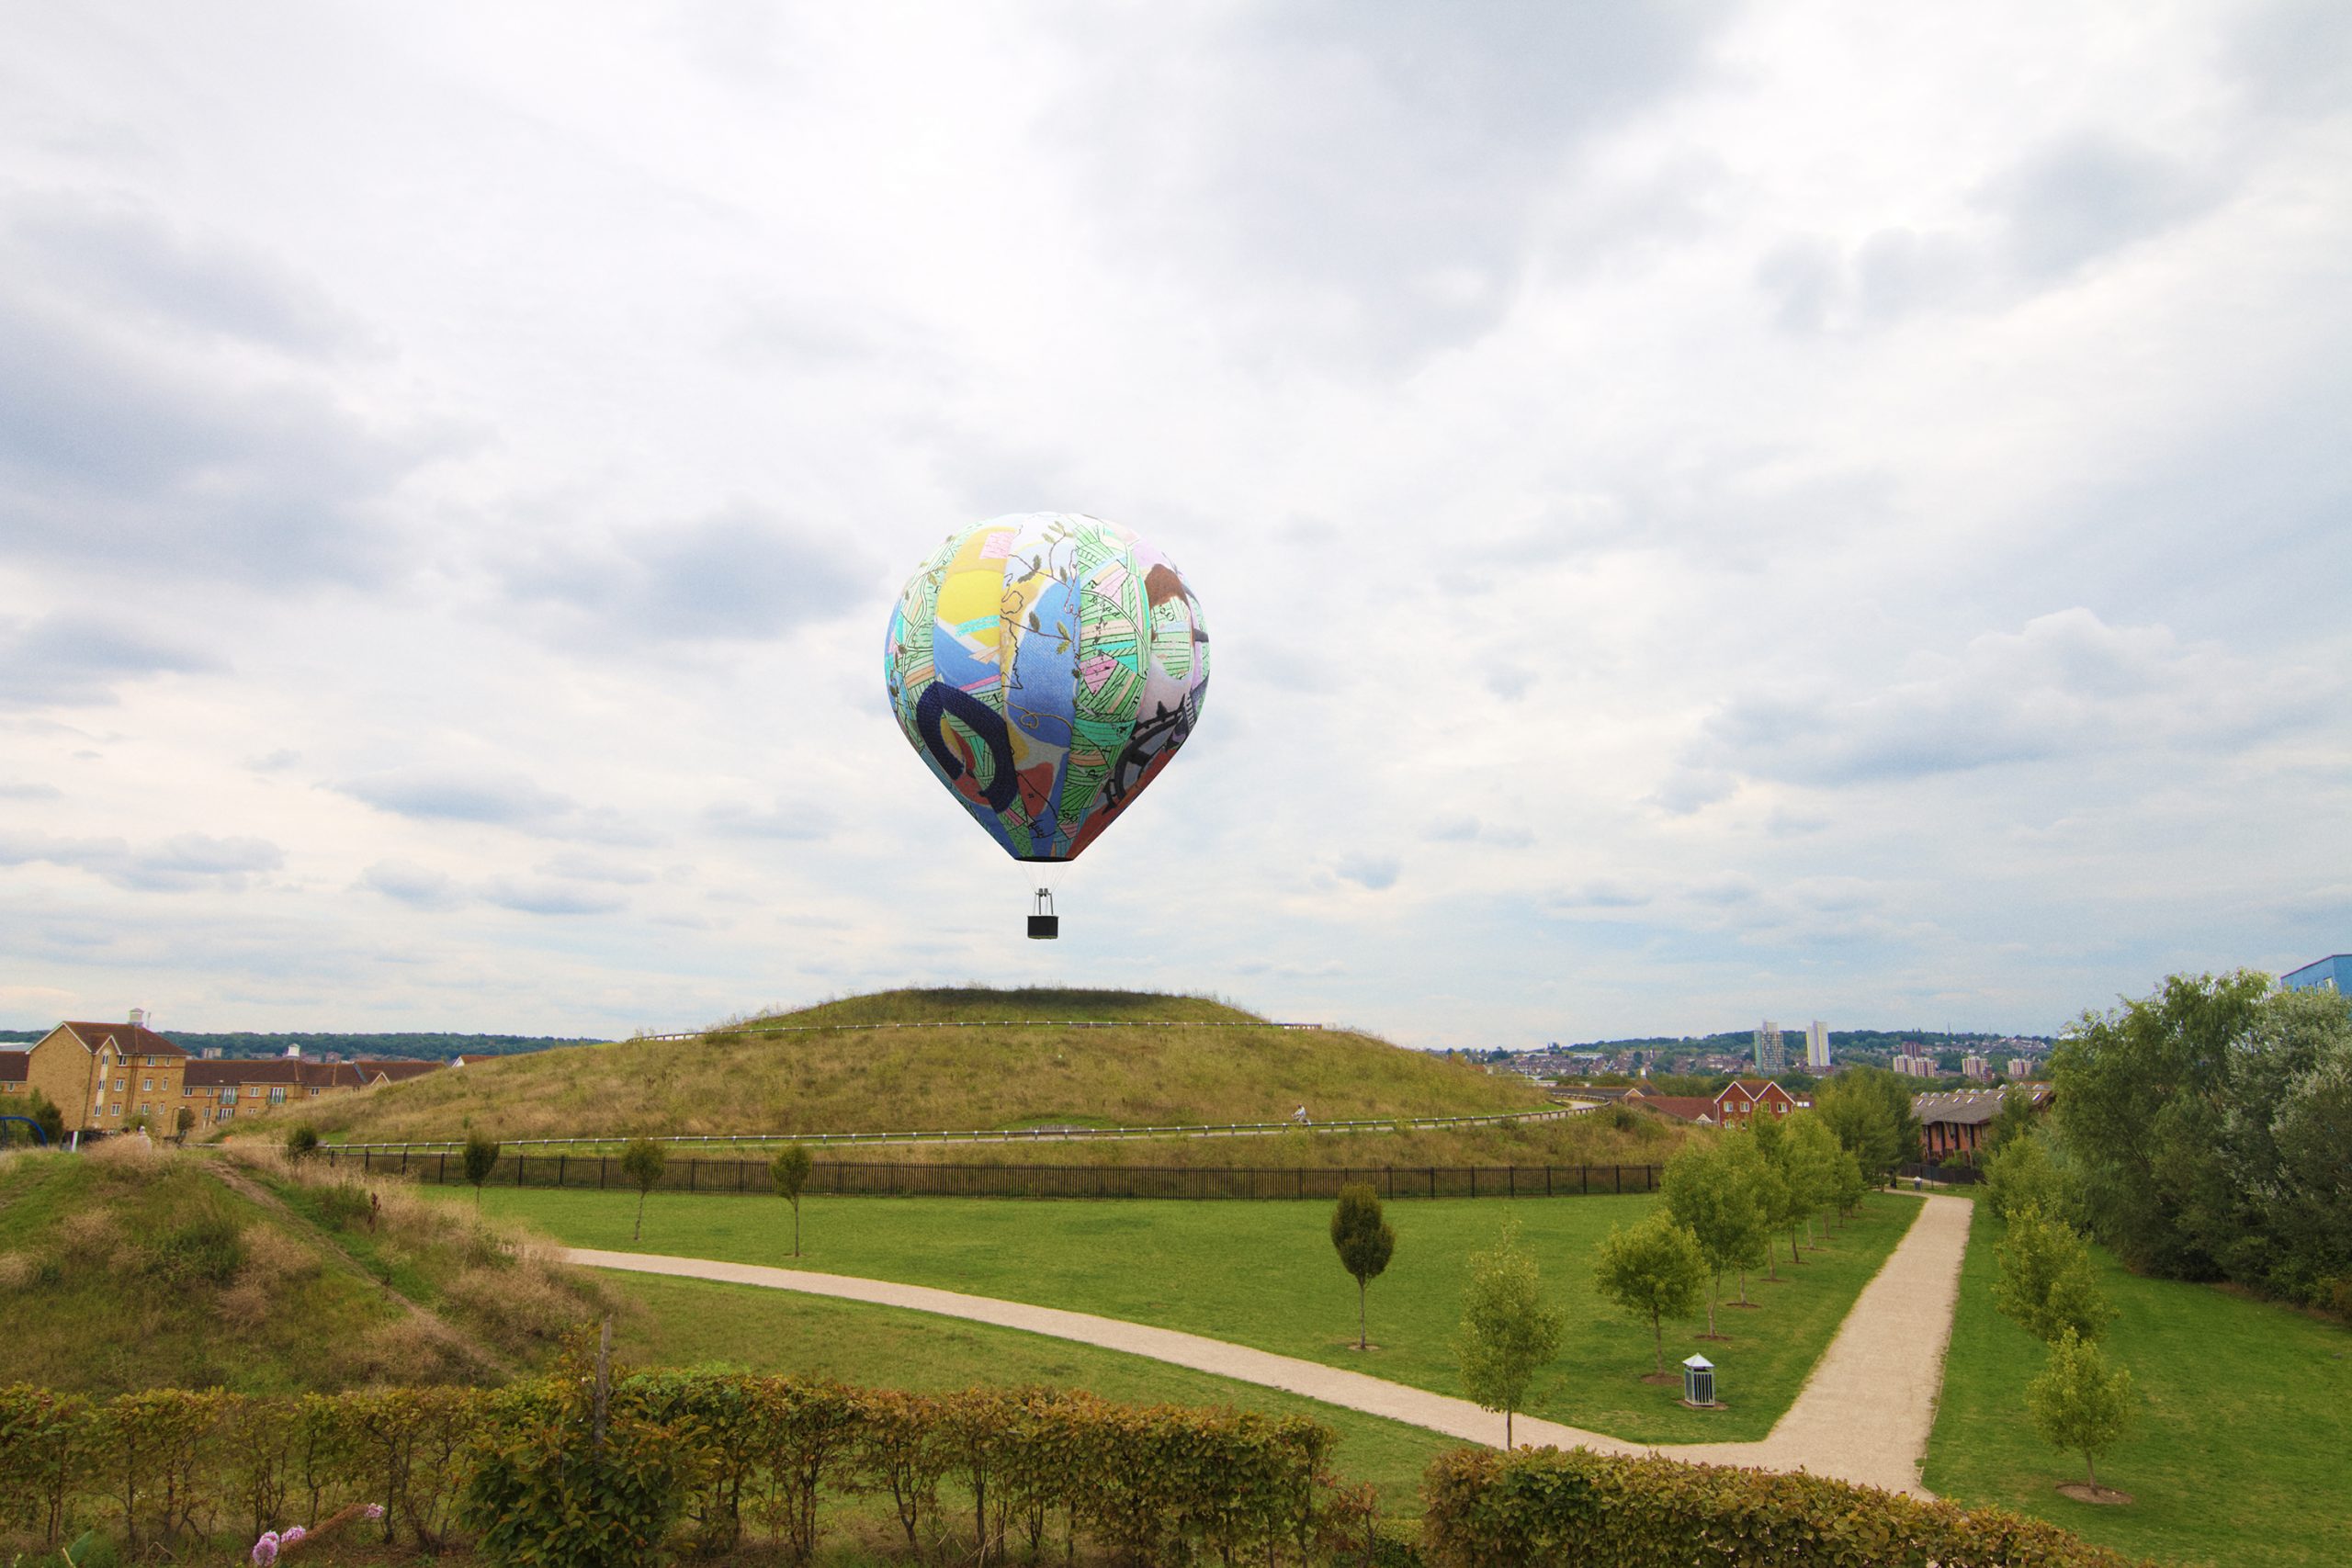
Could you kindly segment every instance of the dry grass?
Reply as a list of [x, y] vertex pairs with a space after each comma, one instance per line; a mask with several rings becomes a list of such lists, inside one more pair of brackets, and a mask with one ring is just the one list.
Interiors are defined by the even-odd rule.
[[[1524, 1083], [1351, 1032], [1219, 1026], [1251, 1020], [1216, 1002], [1130, 993], [892, 992], [828, 1005], [791, 1018], [833, 1026], [796, 1033], [719, 1032], [685, 1042], [634, 1041], [500, 1059], [319, 1103], [308, 1118], [323, 1134], [348, 1142], [458, 1139], [474, 1132], [514, 1138], [989, 1129], [1052, 1120], [1136, 1126], [1283, 1121], [1302, 1102], [1320, 1120], [1488, 1113], [1531, 1109], [1544, 1098]], [[851, 1026], [873, 1022], [933, 1022], [942, 1011], [989, 1020], [971, 1028], [878, 1029]], [[1060, 1015], [1108, 1020], [1102, 1028], [1024, 1027], [1017, 1019]], [[1174, 1012], [1191, 1021], [1175, 1028], [1145, 1027], [1138, 1020]]]
[[40, 1276], [40, 1267], [38, 1259], [23, 1252], [0, 1253], [0, 1294], [28, 1288]]

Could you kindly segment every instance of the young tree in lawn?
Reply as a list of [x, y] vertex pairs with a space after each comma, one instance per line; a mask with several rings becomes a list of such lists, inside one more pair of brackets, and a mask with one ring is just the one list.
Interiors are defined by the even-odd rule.
[[1709, 1271], [1707, 1338], [1718, 1338], [1715, 1315], [1723, 1277], [1728, 1269], [1742, 1269], [1758, 1252], [1763, 1235], [1752, 1185], [1746, 1179], [1724, 1139], [1691, 1141], [1668, 1163], [1662, 1179], [1667, 1211], [1696, 1237]]
[[480, 1209], [481, 1190], [499, 1162], [501, 1150], [498, 1143], [480, 1134], [471, 1134], [467, 1139], [461, 1154], [461, 1168], [465, 1179], [475, 1190], [477, 1213]]
[[184, 1145], [187, 1134], [196, 1124], [196, 1116], [194, 1111], [187, 1106], [181, 1106], [175, 1110], [173, 1139], [175, 1143]]
[[811, 1158], [805, 1145], [792, 1143], [777, 1153], [771, 1162], [770, 1172], [776, 1193], [790, 1203], [793, 1214], [794, 1232], [793, 1257], [800, 1257], [800, 1207], [801, 1196], [811, 1169]]
[[1834, 1201], [1840, 1221], [1848, 1220], [1857, 1212], [1868, 1191], [1868, 1186], [1859, 1159], [1851, 1151], [1840, 1147], [1834, 1170], [1835, 1183]]
[[2028, 1207], [2008, 1222], [2006, 1235], [1995, 1249], [2000, 1273], [1993, 1290], [1996, 1309], [2042, 1341], [2053, 1344], [2069, 1332], [2086, 1343], [2096, 1340], [2116, 1314], [2100, 1291], [2084, 1239], [2062, 1221], [2044, 1216], [2038, 1208]]
[[1646, 1317], [1654, 1332], [1657, 1376], [1664, 1376], [1662, 1326], [1663, 1316], [1686, 1316], [1697, 1308], [1707, 1281], [1706, 1263], [1697, 1238], [1667, 1210], [1656, 1210], [1628, 1231], [1613, 1225], [1596, 1252], [1595, 1280], [1601, 1296], [1637, 1318]]
[[632, 1240], [641, 1239], [642, 1220], [646, 1197], [661, 1180], [666, 1166], [666, 1154], [662, 1145], [647, 1138], [638, 1138], [628, 1142], [620, 1157], [621, 1169], [625, 1177], [640, 1192]]
[[[1760, 1172], [1758, 1182], [1758, 1203], [1771, 1233], [1785, 1231], [1791, 1235], [1792, 1264], [1800, 1263], [1795, 1239], [1796, 1225], [1803, 1213], [1803, 1196], [1793, 1180], [1791, 1169], [1788, 1131], [1779, 1118], [1762, 1112], [1750, 1116], [1741, 1134], [1755, 1149]], [[1770, 1244], [1767, 1244], [1768, 1267], [1772, 1261]], [[1769, 1279], [1777, 1280], [1776, 1270], [1767, 1274]]]
[[1807, 1249], [1815, 1247], [1813, 1225], [1816, 1213], [1833, 1204], [1837, 1194], [1838, 1168], [1845, 1154], [1832, 1131], [1810, 1112], [1799, 1112], [1788, 1118], [1788, 1161], [1792, 1185], [1800, 1198]]
[[1481, 1406], [1506, 1416], [1506, 1450], [1511, 1446], [1511, 1418], [1535, 1372], [1555, 1358], [1565, 1325], [1565, 1314], [1544, 1303], [1536, 1262], [1519, 1245], [1517, 1221], [1507, 1221], [1495, 1248], [1473, 1256], [1462, 1321], [1453, 1344], [1465, 1391]]
[[2097, 1488], [2095, 1460], [2127, 1434], [2131, 1424], [2131, 1377], [2123, 1368], [2109, 1368], [2098, 1346], [2078, 1337], [2070, 1326], [2052, 1344], [2048, 1365], [2027, 1389], [2028, 1408], [2039, 1434], [2054, 1448], [2084, 1454], [2087, 1485]]
[[1343, 1266], [1359, 1285], [1359, 1351], [1368, 1348], [1366, 1330], [1366, 1298], [1369, 1280], [1384, 1271], [1393, 1255], [1396, 1235], [1385, 1220], [1380, 1201], [1371, 1184], [1356, 1183], [1342, 1187], [1329, 1224], [1330, 1238]]
[[1768, 1268], [1768, 1280], [1778, 1280], [1770, 1240], [1780, 1205], [1784, 1200], [1785, 1180], [1765, 1156], [1753, 1137], [1731, 1132], [1722, 1141], [1727, 1163], [1738, 1182], [1746, 1189], [1748, 1205], [1756, 1216], [1756, 1232], [1736, 1260], [1740, 1292], [1738, 1305], [1750, 1306], [1746, 1292], [1747, 1270], [1759, 1262]]
[[1985, 1200], [1995, 1214], [2007, 1222], [2030, 1206], [2051, 1219], [2065, 1219], [2074, 1213], [2072, 1179], [2055, 1154], [2049, 1130], [2038, 1127], [2006, 1141], [1984, 1164]]

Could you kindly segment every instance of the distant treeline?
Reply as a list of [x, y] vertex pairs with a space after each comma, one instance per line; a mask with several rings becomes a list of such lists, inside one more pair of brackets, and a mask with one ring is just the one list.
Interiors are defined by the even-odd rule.
[[[168, 1030], [165, 1036], [194, 1055], [213, 1048], [232, 1058], [282, 1056], [289, 1046], [300, 1045], [306, 1055], [335, 1054], [353, 1058], [401, 1058], [446, 1061], [458, 1055], [522, 1054], [556, 1047], [601, 1043], [592, 1039], [446, 1032], [200, 1032]], [[17, 1043], [38, 1041], [49, 1032], [45, 1030], [0, 1030], [0, 1042]]]

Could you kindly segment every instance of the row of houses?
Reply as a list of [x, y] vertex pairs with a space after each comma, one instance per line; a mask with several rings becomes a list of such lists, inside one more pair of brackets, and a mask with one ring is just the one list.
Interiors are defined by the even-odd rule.
[[327, 1062], [293, 1057], [249, 1059], [193, 1058], [185, 1049], [148, 1027], [137, 1010], [127, 1022], [64, 1021], [26, 1049], [0, 1048], [0, 1114], [22, 1114], [36, 1091], [59, 1109], [68, 1130], [107, 1134], [141, 1124], [166, 1134], [175, 1130], [179, 1108], [190, 1110], [195, 1128], [213, 1127], [238, 1118], [440, 1070], [440, 1063], [397, 1059]]
[[1738, 1077], [1713, 1097], [1664, 1095], [1640, 1085], [1621, 1089], [1571, 1089], [1562, 1091], [1568, 1096], [1621, 1103], [1681, 1121], [1713, 1126], [1740, 1125], [1759, 1112], [1780, 1117], [1811, 1106], [1811, 1099], [1794, 1095], [1774, 1081], [1753, 1077]]
[[[1971, 1158], [1981, 1146], [1990, 1126], [2012, 1095], [2024, 1095], [2032, 1111], [2046, 1111], [2052, 1092], [2047, 1084], [2025, 1083], [1986, 1089], [1915, 1096], [1914, 1111], [1921, 1124], [1922, 1158], [1937, 1163]], [[1782, 1117], [1812, 1104], [1809, 1098], [1792, 1094], [1772, 1080], [1742, 1077], [1713, 1097], [1660, 1095], [1644, 1087], [1564, 1089], [1568, 1097], [1626, 1104], [1679, 1121], [1712, 1126], [1737, 1126], [1761, 1111]]]

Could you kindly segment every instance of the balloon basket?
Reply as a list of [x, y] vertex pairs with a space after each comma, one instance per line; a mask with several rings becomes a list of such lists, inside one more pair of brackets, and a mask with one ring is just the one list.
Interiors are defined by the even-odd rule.
[[1058, 935], [1058, 919], [1054, 910], [1050, 891], [1040, 887], [1036, 893], [1035, 907], [1027, 920], [1027, 937], [1032, 940], [1057, 940]]

